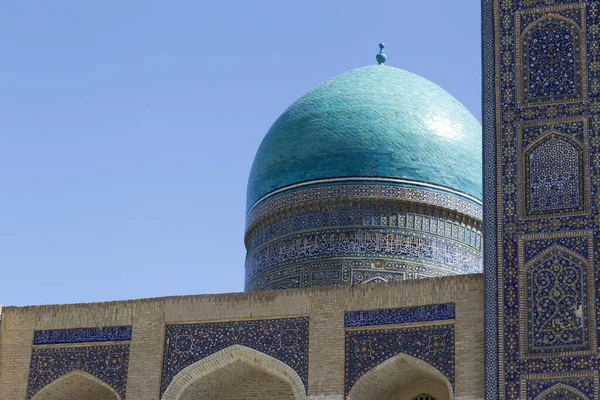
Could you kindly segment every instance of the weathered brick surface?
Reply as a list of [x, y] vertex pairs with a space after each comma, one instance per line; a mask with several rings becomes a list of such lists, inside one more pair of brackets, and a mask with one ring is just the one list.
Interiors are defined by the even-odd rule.
[[[130, 346], [130, 361], [127, 388], [127, 400], [147, 400], [158, 399], [162, 364], [165, 326], [172, 323], [243, 320], [281, 317], [310, 316], [308, 399], [341, 399], [344, 391], [344, 336], [343, 317], [345, 311], [402, 307], [451, 302], [456, 302], [455, 338], [456, 342], [456, 399], [478, 399], [483, 397], [483, 278], [481, 274], [345, 287], [174, 297], [100, 303], [28, 307], [4, 307], [0, 335], [0, 400], [25, 400], [34, 330], [123, 325], [133, 325], [133, 336]], [[289, 398], [289, 386], [282, 385], [282, 380], [262, 371], [259, 375], [249, 377], [226, 394], [228, 399]], [[375, 379], [395, 379], [391, 377], [373, 375]]]

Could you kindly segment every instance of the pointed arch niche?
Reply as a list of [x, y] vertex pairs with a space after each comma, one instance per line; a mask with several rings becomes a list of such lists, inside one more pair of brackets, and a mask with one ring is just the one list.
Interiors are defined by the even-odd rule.
[[161, 400], [229, 400], [261, 398], [267, 398], [275, 400], [282, 400], [307, 399], [306, 390], [299, 375], [288, 365], [272, 357], [258, 351], [242, 345], [232, 345], [197, 362], [185, 368], [176, 375], [166, 389]]
[[81, 370], [74, 370], [64, 375], [47, 385], [32, 397], [32, 400], [122, 400], [118, 393], [109, 385], [103, 381], [88, 373]]
[[438, 400], [454, 400], [454, 392], [451, 382], [436, 368], [424, 361], [403, 353], [400, 353], [376, 366], [360, 377], [351, 389], [347, 396], [347, 400], [409, 400], [425, 398], [432, 398]]
[[556, 384], [539, 395], [534, 400], [550, 400], [563, 399], [582, 400], [586, 400], [589, 398], [587, 396], [576, 389], [566, 385], [562, 384]]

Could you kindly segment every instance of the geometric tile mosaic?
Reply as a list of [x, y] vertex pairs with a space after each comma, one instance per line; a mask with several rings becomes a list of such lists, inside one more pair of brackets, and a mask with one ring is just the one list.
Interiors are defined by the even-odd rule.
[[597, 320], [600, 269], [596, 239], [600, 233], [600, 5], [597, 0], [484, 0], [484, 201], [488, 207], [484, 221], [485, 240], [486, 340], [486, 397], [497, 399], [520, 399], [594, 398], [593, 392], [583, 390], [598, 379], [590, 375], [598, 369]]
[[306, 231], [278, 238], [248, 253], [246, 261], [246, 290], [258, 290], [255, 283], [261, 276], [281, 271], [282, 277], [286, 275], [283, 270], [303, 263], [344, 258], [355, 258], [378, 259], [422, 264], [432, 269], [439, 269], [449, 274], [481, 272], [482, 262], [482, 252], [472, 247], [438, 235], [422, 233], [399, 228], [355, 227], [348, 227], [313, 231]]
[[298, 288], [305, 287], [324, 286], [340, 284], [358, 284], [376, 282], [389, 282], [408, 279], [418, 279], [428, 277], [444, 276], [453, 272], [442, 269], [439, 264], [431, 266], [418, 261], [402, 261], [365, 258], [353, 258], [351, 259], [342, 259], [320, 260], [303, 263], [294, 263], [255, 277], [251, 282], [247, 283], [246, 289], [251, 291], [260, 290]]
[[265, 215], [282, 208], [300, 204], [304, 202], [326, 199], [345, 198], [367, 198], [371, 199], [375, 198], [397, 200], [404, 200], [432, 205], [457, 211], [463, 213], [479, 220], [482, 218], [482, 209], [480, 204], [476, 204], [453, 195], [431, 190], [391, 185], [384, 185], [379, 182], [375, 184], [351, 184], [327, 186], [321, 186], [294, 191], [271, 197], [258, 203], [248, 211], [246, 219], [246, 229], [250, 228], [256, 221]]
[[112, 345], [108, 346], [78, 347], [43, 348], [34, 348], [32, 352], [30, 368], [27, 398], [29, 400], [45, 386], [62, 376], [74, 370], [82, 370], [101, 380], [110, 386], [124, 399], [126, 387], [129, 355], [129, 345]]
[[498, 148], [496, 130], [498, 126], [496, 118], [498, 77], [496, 73], [497, 65], [496, 29], [497, 25], [497, 0], [481, 0], [482, 13], [481, 15], [482, 33], [482, 100], [483, 156], [483, 201], [486, 206], [483, 211], [483, 229], [486, 233], [483, 238], [484, 250], [484, 290], [485, 294], [484, 305], [484, 355], [485, 399], [499, 399], [499, 367], [498, 298], [498, 249], [500, 240], [496, 221], [498, 217], [498, 208], [497, 185], [499, 178], [497, 155]]
[[[593, 257], [590, 251], [594, 245], [591, 231], [585, 232], [572, 231], [566, 234], [547, 234], [527, 235], [519, 238], [520, 256], [519, 264], [523, 266], [519, 273], [519, 294], [521, 326], [520, 341], [521, 357], [557, 355], [561, 352], [585, 351], [595, 353], [596, 334], [594, 312], [595, 306], [594, 302]], [[529, 255], [525, 259], [525, 249]]]
[[573, 376], [564, 375], [560, 376], [525, 376], [521, 388], [521, 399], [528, 399], [553, 400], [593, 400], [598, 398], [598, 380], [597, 373], [592, 373], [585, 375], [576, 374]]
[[428, 321], [449, 320], [455, 318], [455, 303], [447, 303], [445, 304], [439, 304], [402, 308], [346, 312], [344, 318], [344, 324], [346, 328], [351, 328], [369, 326], [375, 326], [406, 323]]
[[[517, 11], [515, 17], [516, 57], [522, 61], [517, 64], [516, 82], [517, 106], [525, 106], [583, 101], [586, 95], [585, 64], [585, 34], [584, 11], [581, 6], [547, 9], [525, 9]], [[546, 4], [559, 3], [558, 1], [547, 1]]]
[[337, 207], [330, 205], [324, 210], [299, 212], [268, 223], [250, 234], [245, 240], [248, 251], [250, 252], [267, 242], [281, 236], [301, 231], [320, 229], [330, 227], [353, 226], [359, 225], [367, 227], [398, 227], [438, 235], [455, 240], [481, 251], [482, 247], [480, 233], [453, 221], [414, 213], [399, 212], [388, 208], [375, 208], [372, 204], [368, 207]]
[[521, 218], [540, 218], [553, 216], [557, 214], [561, 216], [583, 214], [589, 210], [589, 191], [586, 176], [589, 176], [587, 151], [584, 145], [587, 141], [588, 135], [588, 125], [585, 117], [556, 119], [548, 121], [529, 121], [519, 125], [518, 137], [519, 179], [519, 209]]
[[454, 371], [455, 367], [454, 348], [454, 325], [439, 325], [438, 326], [382, 330], [354, 330], [346, 331], [345, 345], [346, 349], [345, 374], [345, 394], [347, 395], [351, 388], [361, 376], [384, 361], [400, 353], [404, 353], [422, 360], [430, 364], [446, 376], [454, 386]]
[[186, 367], [216, 352], [232, 345], [243, 345], [271, 356], [285, 363], [297, 372], [306, 388], [308, 380], [308, 330], [309, 322], [308, 317], [293, 318], [194, 324], [167, 325], [166, 333], [161, 384], [161, 396], [177, 374]]
[[132, 334], [132, 326], [117, 326], [115, 327], [81, 328], [69, 329], [47, 330], [38, 330], [34, 332], [33, 345], [39, 345], [78, 343], [86, 343], [116, 341], [126, 341], [131, 340]]

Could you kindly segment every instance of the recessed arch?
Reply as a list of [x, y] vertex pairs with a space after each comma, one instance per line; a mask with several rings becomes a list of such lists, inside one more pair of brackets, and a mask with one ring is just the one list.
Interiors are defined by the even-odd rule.
[[45, 386], [32, 397], [31, 400], [122, 400], [121, 396], [108, 384], [102, 380], [82, 370], [77, 369], [59, 377]]
[[556, 131], [548, 131], [538, 137], [523, 150], [523, 176], [526, 189], [521, 195], [521, 199], [524, 203], [524, 215], [529, 217], [560, 212], [582, 212], [585, 207], [585, 180], [584, 176], [585, 164], [585, 152], [581, 143], [574, 138]]
[[582, 61], [582, 54], [585, 50], [585, 27], [580, 26], [579, 22], [561, 15], [553, 13], [549, 13], [528, 24], [526, 27], [521, 26], [522, 15], [517, 14], [516, 29], [516, 54], [521, 57], [522, 61], [517, 63], [517, 77], [516, 81], [517, 101], [518, 105], [531, 105], [548, 104], [559, 99], [566, 102], [580, 101], [586, 98], [585, 62]]
[[347, 397], [348, 400], [411, 400], [425, 393], [438, 400], [454, 400], [454, 392], [452, 384], [448, 378], [436, 368], [424, 361], [404, 353], [399, 353], [371, 369], [359, 378], [350, 390]]
[[[561, 383], [557, 383], [559, 384], [554, 385], [538, 395], [534, 400], [548, 400], [558, 398], [567, 398], [563, 395], [567, 395], [573, 400], [585, 400], [589, 398], [578, 390], [570, 386]], [[559, 397], [553, 397], [557, 395]]]
[[556, 253], [560, 253], [568, 255], [575, 259], [579, 262], [586, 265], [588, 261], [583, 256], [576, 252], [564, 246], [554, 244], [547, 248], [542, 251], [526, 263], [526, 267], [529, 268], [536, 265], [540, 262], [552, 255]]
[[550, 14], [545, 15], [526, 27], [521, 34], [521, 38], [524, 38], [527, 33], [533, 29], [537, 28], [540, 24], [547, 21], [556, 20], [560, 20], [570, 25], [579, 33], [580, 28], [575, 21], [557, 14], [553, 13], [548, 13]]
[[[293, 398], [302, 400], [307, 398], [306, 389], [299, 375], [289, 366], [283, 362], [254, 349], [240, 345], [232, 345], [200, 360], [179, 372], [169, 384], [161, 398], [163, 400], [177, 400], [184, 399], [187, 391], [194, 385], [200, 384], [216, 373], [227, 371], [228, 368], [235, 367], [237, 371], [243, 371], [244, 376], [240, 378], [242, 384], [244, 380], [254, 378], [258, 376], [267, 376], [278, 380], [284, 383], [289, 387], [289, 391]], [[211, 399], [220, 398], [212, 395]]]

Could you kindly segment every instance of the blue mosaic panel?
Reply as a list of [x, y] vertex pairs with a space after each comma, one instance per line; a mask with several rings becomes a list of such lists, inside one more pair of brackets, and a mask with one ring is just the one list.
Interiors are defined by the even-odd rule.
[[118, 326], [114, 327], [84, 328], [47, 330], [36, 330], [34, 333], [33, 345], [83, 343], [105, 342], [112, 341], [127, 341], [131, 340], [132, 334], [132, 326]]
[[486, 399], [499, 399], [498, 386], [499, 355], [498, 346], [498, 309], [497, 305], [498, 283], [498, 244], [499, 238], [497, 232], [496, 221], [498, 217], [498, 203], [496, 191], [498, 175], [496, 165], [497, 152], [496, 139], [496, 79], [495, 16], [497, 0], [482, 0], [482, 27], [483, 91], [482, 100], [483, 150], [483, 200], [486, 205], [483, 218], [484, 242], [484, 289], [485, 293], [484, 310], [484, 383]]
[[549, 134], [525, 151], [525, 174], [526, 196], [525, 206], [527, 215], [544, 214], [550, 211], [584, 211], [584, 190], [583, 152], [580, 146], [567, 138], [554, 134]]
[[517, 53], [521, 53], [522, 61], [518, 78], [519, 88], [518, 92], [520, 105], [540, 104], [544, 102], [569, 101], [579, 101], [583, 99], [583, 82], [581, 57], [585, 50], [581, 29], [581, 11], [577, 9], [555, 10], [551, 13], [547, 12], [519, 14], [517, 22]]
[[246, 229], [250, 228], [255, 222], [266, 215], [283, 208], [302, 204], [308, 201], [331, 199], [369, 199], [392, 200], [403, 200], [425, 205], [431, 205], [456, 211], [477, 219], [482, 220], [482, 208], [481, 203], [471, 202], [451, 194], [418, 188], [380, 184], [368, 184], [351, 184], [324, 186], [320, 186], [284, 193], [265, 200], [248, 211], [246, 222]]
[[559, 215], [574, 215], [586, 213], [589, 209], [589, 199], [587, 177], [589, 170], [587, 152], [583, 145], [588, 141], [588, 123], [585, 117], [570, 117], [566, 118], [558, 118], [546, 121], [528, 121], [518, 124], [517, 147], [519, 162], [519, 209], [521, 218], [541, 218]]
[[549, 123], [543, 123], [540, 121], [527, 122], [522, 125], [520, 134], [521, 142], [520, 148], [523, 150], [540, 138], [550, 132], [557, 132], [570, 138], [579, 143], [584, 143], [587, 129], [587, 123], [585, 118], [570, 118], [566, 120], [557, 119]]
[[[553, 0], [484, 0], [484, 76], [485, 168], [486, 218], [484, 222], [486, 263], [485, 278], [486, 304], [496, 304], [496, 310], [486, 305], [486, 399], [536, 398], [520, 392], [526, 376], [532, 374], [586, 374], [598, 369], [597, 348], [592, 341], [597, 334], [595, 311], [598, 307], [599, 289], [594, 277], [600, 276], [598, 247], [588, 244], [585, 263], [565, 262], [564, 268], [550, 274], [554, 267], [550, 259], [535, 259], [558, 240], [582, 231], [591, 231], [594, 238], [600, 234], [599, 194], [600, 166], [600, 5], [597, 1]], [[547, 168], [548, 163], [560, 162], [561, 158], [539, 152], [534, 158], [537, 165], [530, 165], [529, 179], [526, 173], [525, 153], [537, 144], [547, 144], [546, 150], [571, 154], [567, 169]], [[538, 343], [553, 341], [559, 349], [553, 352], [535, 355], [528, 343], [539, 339]], [[518, 247], [520, 238], [534, 233], [547, 236], [548, 243], [538, 242], [528, 248]], [[558, 288], [554, 284], [563, 270], [569, 276], [568, 282], [579, 281], [574, 264], [580, 267], [582, 283]], [[582, 241], [570, 239], [562, 244], [574, 261], [582, 251]], [[541, 273], [542, 280], [522, 279], [526, 265]], [[537, 306], [563, 311], [550, 313], [556, 326], [547, 325], [544, 313]], [[575, 324], [589, 325], [582, 330], [556, 329], [561, 323]], [[527, 186], [540, 184], [548, 187], [541, 191]], [[577, 163], [566, 144], [577, 150]], [[567, 296], [584, 286], [581, 295]], [[553, 176], [555, 171], [568, 173], [564, 177]], [[580, 343], [569, 349], [568, 341]], [[529, 330], [530, 323], [540, 336]], [[529, 190], [528, 206], [524, 194]], [[556, 128], [545, 129], [552, 125], [562, 125]], [[555, 334], [545, 331], [550, 326]], [[551, 193], [552, 184], [558, 193]]]
[[362, 258], [322, 260], [311, 262], [291, 264], [254, 277], [251, 281], [246, 283], [246, 290], [253, 291], [262, 290], [296, 288], [307, 287], [319, 287], [342, 284], [355, 284], [383, 282], [390, 282], [400, 280], [444, 276], [453, 271], [446, 271], [437, 265], [430, 266], [416, 262]]
[[422, 360], [430, 364], [446, 376], [454, 386], [454, 370], [455, 366], [454, 349], [454, 325], [441, 325], [441, 326], [383, 330], [347, 331], [345, 341], [346, 354], [345, 367], [345, 394], [347, 395], [351, 388], [361, 376], [384, 361], [400, 353], [404, 353]]
[[397, 228], [360, 228], [343, 228], [304, 232], [271, 241], [248, 255], [246, 261], [246, 289], [255, 287], [254, 281], [262, 275], [272, 273], [294, 264], [340, 258], [363, 258], [391, 260], [426, 265], [432, 269], [438, 269], [448, 275], [453, 274], [481, 272], [482, 258], [481, 252], [458, 242], [454, 239]]
[[300, 213], [293, 215], [289, 215], [270, 223], [253, 233], [246, 240], [246, 246], [250, 253], [260, 246], [276, 238], [296, 232], [325, 228], [349, 226], [382, 227], [399, 227], [438, 235], [457, 240], [477, 250], [482, 251], [481, 233], [457, 223], [440, 218], [412, 213], [400, 212], [388, 209], [377, 209], [372, 206], [368, 207], [360, 207], [355, 205], [351, 208], [344, 207], [337, 209], [336, 205], [327, 204], [324, 210]]
[[63, 375], [75, 370], [80, 370], [88, 373], [108, 384], [124, 399], [126, 387], [129, 356], [129, 345], [115, 345], [111, 346], [80, 347], [62, 348], [34, 348], [32, 352], [28, 386], [27, 399], [30, 399], [47, 385]]
[[527, 291], [527, 308], [529, 312], [529, 352], [543, 351], [542, 352], [583, 348], [587, 348], [589, 341], [586, 328], [588, 323], [588, 315], [586, 293], [586, 266], [582, 264], [581, 259], [559, 250], [546, 255], [528, 272]]
[[585, 258], [588, 257], [590, 250], [590, 241], [588, 237], [581, 235], [576, 235], [574, 236], [566, 236], [554, 238], [548, 237], [537, 239], [526, 240], [523, 242], [524, 254], [523, 262], [527, 263], [543, 251], [556, 246], [568, 249]]
[[403, 308], [360, 311], [345, 312], [344, 323], [346, 328], [369, 326], [374, 326], [405, 323], [455, 319], [455, 303], [447, 303], [445, 304], [438, 304]]
[[522, 392], [523, 398], [529, 399], [550, 400], [595, 400], [596, 385], [594, 376], [584, 377], [563, 378], [528, 379], [523, 387]]
[[242, 345], [259, 351], [275, 358], [285, 363], [297, 372], [306, 387], [308, 378], [308, 317], [293, 318], [196, 324], [169, 325], [166, 329], [166, 334], [161, 385], [161, 396], [175, 376], [182, 370], [188, 366], [218, 351], [233, 345]]

